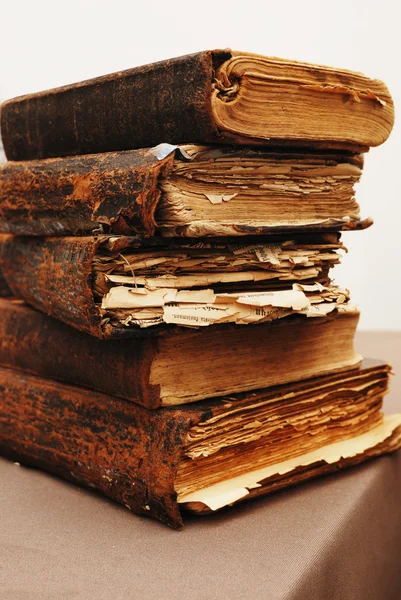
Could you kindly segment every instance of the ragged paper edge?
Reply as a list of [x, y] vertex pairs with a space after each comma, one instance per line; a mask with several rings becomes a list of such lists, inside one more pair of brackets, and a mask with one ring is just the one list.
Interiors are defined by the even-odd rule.
[[155, 156], [159, 160], [164, 160], [168, 156], [174, 152], [178, 152], [181, 158], [183, 158], [187, 160], [191, 160], [191, 156], [186, 152], [185, 148], [167, 143], [161, 143], [156, 146], [149, 149], [149, 152]]
[[367, 451], [382, 443], [393, 434], [394, 430], [401, 425], [401, 413], [384, 417], [380, 424], [368, 432], [350, 439], [327, 445], [309, 453], [233, 478], [183, 496], [178, 495], [178, 503], [201, 502], [213, 510], [217, 510], [234, 502], [248, 495], [250, 490], [262, 486], [259, 482], [275, 475], [284, 475], [300, 467], [307, 466], [322, 461], [328, 464], [333, 464], [343, 459], [351, 458]]
[[370, 218], [361, 219], [360, 215], [352, 215], [341, 218], [315, 219], [311, 219], [288, 222], [257, 222], [251, 221], [247, 222], [243, 221], [235, 223], [201, 220], [196, 221], [183, 225], [159, 225], [159, 229], [161, 236], [165, 238], [184, 237], [192, 238], [207, 237], [231, 237], [268, 234], [273, 233], [286, 233], [290, 232], [295, 233], [301, 231], [318, 229], [320, 231], [344, 231], [366, 229], [373, 224], [373, 220]]
[[[214, 293], [212, 289], [194, 290], [159, 289], [152, 290], [119, 286], [112, 288], [102, 301], [102, 310], [113, 309], [128, 309], [134, 311], [124, 324], [129, 325], [132, 321], [143, 320], [142, 311], [154, 308], [155, 314], [148, 318], [159, 320], [162, 315], [164, 323], [195, 327], [206, 326], [217, 323], [230, 322], [245, 324], [281, 318], [293, 313], [303, 314], [307, 317], [322, 317], [339, 308], [349, 297], [348, 291], [337, 288], [326, 288], [318, 284], [306, 286], [295, 284], [292, 290], [227, 293]], [[302, 289], [309, 291], [319, 291], [314, 297], [307, 297]], [[324, 297], [321, 293], [325, 290], [331, 295]]]

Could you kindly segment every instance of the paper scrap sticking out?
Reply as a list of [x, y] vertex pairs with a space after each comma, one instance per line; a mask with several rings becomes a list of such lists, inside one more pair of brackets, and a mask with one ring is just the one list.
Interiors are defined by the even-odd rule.
[[168, 303], [175, 302], [204, 304], [213, 303], [215, 299], [214, 291], [209, 289], [199, 290], [181, 290], [162, 288], [154, 290], [147, 290], [144, 288], [130, 288], [122, 286], [117, 286], [112, 288], [107, 295], [103, 298], [102, 305], [103, 309], [129, 308], [161, 307]]
[[278, 245], [262, 245], [256, 248], [255, 253], [260, 262], [267, 263], [274, 265], [280, 265], [281, 263], [279, 256], [282, 248]]
[[190, 326], [207, 326], [217, 321], [224, 320], [227, 309], [212, 305], [202, 305], [204, 306], [192, 305], [169, 304], [164, 307], [164, 321], [167, 323]]
[[321, 317], [326, 315], [336, 309], [338, 305], [334, 302], [330, 303], [324, 303], [316, 305], [316, 304], [310, 306], [298, 312], [309, 317]]
[[220, 204], [223, 202], [227, 202], [239, 194], [236, 193], [232, 194], [208, 194], [204, 194], [212, 204]]
[[153, 154], [158, 160], [162, 160], [177, 149], [178, 147], [179, 146], [168, 144], [170, 143], [162, 143], [150, 149], [149, 152]]
[[[237, 294], [236, 303], [245, 304], [251, 306], [257, 306], [264, 307], [269, 306], [285, 308], [291, 308], [294, 310], [299, 311], [310, 306], [310, 301], [302, 291], [294, 290], [283, 290], [285, 291], [265, 292], [254, 292], [243, 294]], [[224, 294], [220, 294], [217, 298], [224, 297]]]
[[250, 490], [260, 486], [260, 483], [272, 476], [284, 475], [300, 467], [306, 467], [322, 461], [328, 464], [333, 464], [342, 459], [351, 458], [369, 451], [389, 439], [401, 424], [401, 414], [394, 414], [383, 418], [382, 422], [369, 431], [352, 438], [332, 443], [290, 459], [230, 478], [197, 491], [186, 494], [178, 495], [178, 503], [195, 502], [202, 502], [214, 511], [247, 495]]

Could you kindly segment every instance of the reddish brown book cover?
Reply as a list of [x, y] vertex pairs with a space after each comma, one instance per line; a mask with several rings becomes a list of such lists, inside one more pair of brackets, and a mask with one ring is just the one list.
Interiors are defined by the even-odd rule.
[[[152, 517], [174, 528], [180, 528], [183, 524], [175, 483], [179, 463], [190, 428], [226, 410], [224, 402], [212, 401], [183, 408], [164, 408], [157, 411], [150, 411], [129, 402], [77, 387], [61, 384], [0, 367], [0, 451], [3, 456], [43, 469], [71, 481], [101, 492], [136, 513]], [[333, 465], [319, 459], [307, 467], [299, 467], [286, 474], [272, 476], [264, 480], [261, 486], [251, 489], [245, 499], [265, 494], [323, 474], [339, 470], [397, 448], [400, 443], [400, 426], [383, 441], [363, 452], [345, 459], [338, 459]], [[238, 402], [242, 405], [247, 402], [254, 403], [255, 398], [263, 398], [266, 392], [239, 397]], [[291, 390], [284, 386], [267, 392], [267, 399], [272, 392], [279, 396]], [[336, 376], [320, 379], [322, 385], [336, 382]], [[307, 394], [309, 382], [302, 382], [299, 387]], [[378, 367], [366, 365], [367, 370]], [[350, 374], [358, 376], [358, 370]], [[386, 366], [382, 376], [386, 377]]]

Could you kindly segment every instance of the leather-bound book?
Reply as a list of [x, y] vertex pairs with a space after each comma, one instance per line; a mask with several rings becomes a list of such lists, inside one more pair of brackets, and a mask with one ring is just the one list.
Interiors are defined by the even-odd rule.
[[338, 233], [285, 236], [274, 235], [264, 238], [244, 239], [241, 245], [234, 240], [216, 239], [211, 241], [179, 240], [167, 244], [156, 238], [145, 242], [131, 237], [35, 237], [1, 236], [0, 251], [4, 276], [15, 296], [74, 327], [98, 337], [111, 338], [136, 336], [138, 331], [172, 324], [204, 328], [220, 323], [234, 322], [242, 326], [285, 317], [298, 312], [306, 316], [324, 316], [349, 300], [349, 291], [330, 285], [329, 269], [339, 261], [342, 248]]
[[198, 329], [172, 326], [139, 332], [136, 338], [127, 340], [100, 340], [76, 330], [29, 307], [20, 301], [0, 299], [0, 365], [45, 377], [83, 386], [126, 399], [153, 409], [163, 406], [177, 405], [289, 382], [336, 371], [355, 368], [361, 361], [361, 356], [354, 351], [353, 340], [359, 316], [355, 309], [337, 310], [325, 317], [313, 318], [295, 316], [270, 322], [243, 327], [232, 324], [224, 324]]
[[354, 197], [354, 186], [360, 180], [363, 164], [362, 156], [336, 151], [299, 151], [200, 146], [192, 145], [176, 147], [168, 143], [147, 149], [23, 162], [9, 162], [0, 167], [0, 232], [21, 235], [72, 235], [111, 233], [130, 235], [176, 237], [242, 236], [284, 231], [353, 229], [361, 227], [358, 205]]
[[389, 366], [378, 363], [366, 363], [362, 368], [275, 388], [258, 390], [248, 394], [203, 402], [180, 408], [164, 408], [152, 411], [120, 399], [11, 370], [0, 368], [0, 453], [8, 458], [48, 471], [71, 481], [101, 492], [136, 513], [153, 517], [176, 529], [183, 525], [182, 511], [189, 510], [197, 514], [203, 514], [304, 481], [316, 476], [336, 471], [399, 448], [401, 444], [401, 414], [383, 418], [380, 410], [383, 396], [386, 392]]
[[30, 160], [38, 158], [103, 152], [152, 146], [162, 142], [179, 143], [205, 143], [294, 145], [339, 148], [360, 151], [383, 143], [390, 133], [394, 120], [393, 102], [385, 85], [379, 81], [351, 71], [233, 51], [228, 49], [201, 52], [148, 65], [51, 90], [9, 100], [1, 106], [1, 128], [6, 155], [9, 160]]

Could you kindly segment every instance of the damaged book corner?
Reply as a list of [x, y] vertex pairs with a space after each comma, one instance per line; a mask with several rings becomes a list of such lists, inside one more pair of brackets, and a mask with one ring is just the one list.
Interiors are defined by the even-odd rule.
[[383, 417], [382, 402], [388, 390], [391, 367], [383, 360], [364, 358], [353, 350], [359, 315], [349, 290], [335, 283], [332, 270], [347, 253], [341, 232], [363, 230], [373, 224], [369, 216], [362, 216], [354, 194], [363, 171], [365, 151], [386, 141], [394, 122], [393, 100], [384, 83], [350, 71], [226, 50], [198, 53], [7, 101], [1, 108], [1, 129], [7, 161], [0, 165], [0, 449], [3, 456], [95, 489], [138, 514], [150, 516], [176, 529], [184, 526], [186, 513], [205, 515], [319, 476], [348, 468], [401, 447], [401, 414]]

